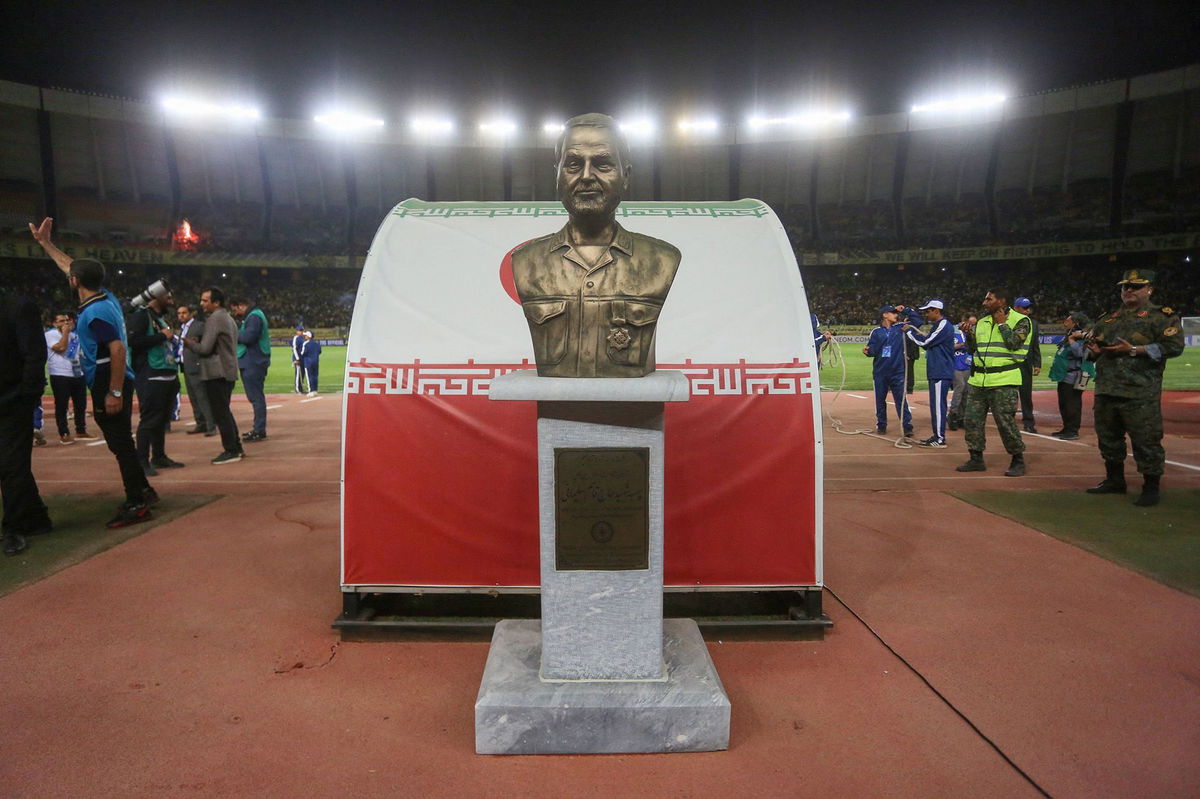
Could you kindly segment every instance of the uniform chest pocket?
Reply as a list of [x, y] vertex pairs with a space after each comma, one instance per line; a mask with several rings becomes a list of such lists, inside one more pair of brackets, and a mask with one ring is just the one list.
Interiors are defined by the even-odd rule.
[[569, 317], [566, 300], [529, 302], [522, 305], [528, 322], [534, 347], [535, 361], [540, 366], [556, 365], [562, 360], [568, 347], [568, 325]]
[[610, 324], [606, 337], [606, 349], [609, 360], [614, 363], [623, 365], [644, 366], [653, 346], [655, 326], [661, 312], [661, 305], [632, 300], [619, 300], [611, 302], [610, 313]]

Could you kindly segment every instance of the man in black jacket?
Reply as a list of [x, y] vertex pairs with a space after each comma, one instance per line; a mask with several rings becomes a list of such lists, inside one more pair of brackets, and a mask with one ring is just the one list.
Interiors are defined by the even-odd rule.
[[4, 291], [0, 293], [0, 340], [5, 344], [0, 349], [0, 490], [3, 496], [2, 544], [5, 555], [17, 555], [27, 547], [25, 535], [47, 532], [51, 529], [51, 522], [32, 473], [30, 422], [35, 407], [40, 403], [45, 384], [46, 349], [39, 311], [26, 296]]
[[152, 294], [153, 287], [142, 294], [142, 298], [152, 297], [126, 317], [126, 326], [139, 406], [139, 421], [136, 432], [136, 449], [141, 466], [148, 476], [156, 475], [159, 468], [176, 468], [185, 465], [169, 458], [165, 452], [165, 436], [179, 388], [178, 370], [174, 334], [164, 315], [175, 302], [164, 282], [161, 293]]

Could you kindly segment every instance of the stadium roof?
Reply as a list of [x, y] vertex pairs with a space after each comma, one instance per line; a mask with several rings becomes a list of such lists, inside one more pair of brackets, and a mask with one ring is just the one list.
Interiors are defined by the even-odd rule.
[[450, 109], [473, 119], [500, 110], [517, 109], [535, 124], [544, 117], [600, 109], [629, 117], [651, 108], [670, 118], [715, 114], [731, 119], [764, 108], [837, 102], [865, 115], [905, 110], [929, 97], [988, 82], [1016, 94], [1170, 69], [1193, 62], [1200, 21], [1186, 3], [1068, 2], [1013, 6], [1004, 3], [937, 0], [919, 7], [889, 2], [691, 5], [612, 2], [602, 6], [530, 2], [519, 7], [452, 0], [435, 3], [358, 3], [339, 11], [327, 3], [301, 0], [286, 5], [250, 0], [235, 4], [166, 3], [141, 0], [100, 4], [67, 0], [28, 8], [0, 56], [0, 79], [147, 99], [175, 90], [212, 90], [251, 99], [268, 116], [310, 118], [331, 102], [378, 108], [389, 117]]

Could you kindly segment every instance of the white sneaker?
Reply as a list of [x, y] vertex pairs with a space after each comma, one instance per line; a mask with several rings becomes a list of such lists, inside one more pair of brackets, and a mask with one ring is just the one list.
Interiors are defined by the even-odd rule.
[[309, 398], [310, 398], [318, 396], [318, 392], [316, 391], [312, 391], [305, 395]]

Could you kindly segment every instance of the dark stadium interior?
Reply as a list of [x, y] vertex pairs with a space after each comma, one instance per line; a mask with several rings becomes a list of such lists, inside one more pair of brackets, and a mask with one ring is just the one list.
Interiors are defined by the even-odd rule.
[[[790, 234], [817, 314], [832, 324], [865, 324], [880, 298], [914, 300], [939, 292], [957, 309], [972, 307], [992, 283], [1053, 300], [1037, 311], [1049, 323], [1077, 304], [1094, 313], [1110, 304], [1112, 277], [1122, 265], [1156, 266], [1168, 275], [1159, 296], [1189, 314], [1197, 313], [1196, 269], [1183, 259], [1200, 226], [1200, 97], [1195, 66], [1011, 99], [1000, 114], [928, 120], [914, 113], [867, 116], [832, 132], [752, 137], [743, 129], [709, 144], [666, 132], [654, 146], [633, 146], [632, 200], [705, 201], [756, 197], [773, 207]], [[168, 118], [153, 104], [0, 81], [0, 249], [6, 283], [29, 273], [31, 254], [8, 259], [14, 243], [29, 244], [27, 223], [51, 214], [60, 243], [103, 248], [119, 293], [132, 294], [148, 279], [167, 276], [186, 297], [214, 279], [261, 299], [273, 314], [272, 324], [348, 325], [357, 270], [382, 217], [399, 201], [411, 197], [435, 201], [553, 201], [552, 137], [524, 131], [507, 147], [466, 136], [432, 143], [401, 134], [334, 140], [298, 120], [187, 124]], [[969, 258], [878, 257], [885, 251], [1111, 241], [1129, 237], [1190, 234], [1181, 248], [1104, 257]], [[182, 248], [197, 266], [140, 267], [152, 254]], [[184, 243], [176, 237], [185, 218], [195, 236]], [[1096, 276], [1080, 289], [1079, 274]]]

